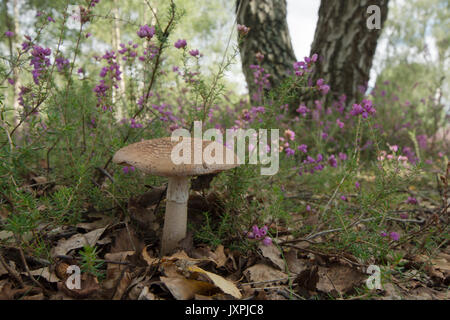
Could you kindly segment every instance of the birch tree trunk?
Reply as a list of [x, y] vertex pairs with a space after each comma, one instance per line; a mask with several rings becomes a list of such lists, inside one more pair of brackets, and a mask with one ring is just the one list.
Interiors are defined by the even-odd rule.
[[118, 51], [120, 50], [121, 37], [119, 21], [120, 16], [119, 13], [119, 0], [114, 0], [113, 5], [112, 11], [114, 16], [113, 35], [112, 39], [113, 47], [117, 57], [117, 62], [119, 66], [122, 73], [121, 75], [121, 79], [118, 84], [119, 88], [117, 89], [113, 89], [113, 94], [112, 99], [114, 106], [117, 111], [116, 115], [116, 119], [119, 121], [123, 119], [125, 115], [124, 105], [118, 101], [121, 96], [126, 93], [125, 75], [124, 64], [122, 59], [120, 59]]
[[[388, 0], [350, 0], [346, 1], [322, 0], [319, 10], [319, 17], [311, 50], [311, 54], [318, 53], [320, 62], [316, 66], [315, 75], [324, 79], [325, 83], [329, 84], [335, 99], [339, 94], [346, 94], [348, 104], [358, 100], [362, 94], [361, 86], [367, 87], [372, 63], [381, 29], [387, 17], [388, 9]], [[371, 15], [366, 11], [371, 4], [380, 7], [380, 29], [368, 29], [367, 20]]]
[[251, 98], [256, 92], [256, 86], [254, 82], [253, 71], [249, 66], [253, 64], [257, 64], [257, 60], [255, 54], [259, 52], [264, 55], [264, 59], [261, 64], [266, 73], [272, 74], [269, 80], [272, 87], [278, 86], [286, 76], [287, 71], [292, 69], [292, 65], [295, 60], [295, 55], [292, 46], [287, 23], [286, 18], [287, 11], [286, 6], [286, 0], [236, 0], [237, 23], [250, 27], [250, 31], [247, 35], [244, 41], [240, 45], [240, 52], [243, 70], [248, 86], [249, 93]]

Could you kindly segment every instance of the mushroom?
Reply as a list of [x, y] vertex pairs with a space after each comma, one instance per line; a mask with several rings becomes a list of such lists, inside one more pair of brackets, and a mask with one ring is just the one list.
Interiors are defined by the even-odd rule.
[[[151, 174], [168, 178], [166, 209], [163, 230], [161, 251], [162, 255], [166, 255], [172, 252], [178, 245], [179, 241], [186, 237], [187, 223], [187, 205], [189, 196], [190, 180], [192, 176], [202, 175], [215, 173], [234, 168], [238, 166], [238, 162], [234, 153], [218, 142], [198, 139], [199, 138], [182, 137], [182, 142], [174, 141], [169, 137], [142, 141], [124, 147], [116, 152], [113, 158], [113, 162], [120, 164], [133, 166], [139, 170], [147, 174]], [[191, 153], [187, 155], [192, 160], [188, 163], [175, 164], [172, 160], [172, 152], [175, 147], [185, 150], [190, 150]], [[223, 158], [211, 164], [205, 162], [203, 158], [203, 153], [206, 147], [210, 150], [215, 150], [210, 154], [214, 158], [216, 149], [222, 151]], [[226, 164], [225, 158], [226, 152], [232, 152], [233, 164]], [[195, 161], [201, 151], [201, 161]]]

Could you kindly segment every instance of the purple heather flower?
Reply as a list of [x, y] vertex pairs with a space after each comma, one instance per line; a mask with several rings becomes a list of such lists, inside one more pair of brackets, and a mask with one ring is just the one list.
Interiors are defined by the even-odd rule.
[[237, 28], [238, 32], [242, 35], [247, 35], [250, 30], [250, 28], [244, 25], [238, 24], [237, 23]]
[[414, 205], [417, 205], [418, 204], [418, 200], [416, 198], [409, 196], [408, 195], [408, 200], [407, 198], [406, 203]]
[[146, 24], [146, 25], [140, 27], [138, 31], [137, 30], [137, 35], [141, 38], [146, 38], [149, 40], [154, 36], [155, 32], [155, 28], [156, 27], [152, 26], [151, 27]]
[[427, 141], [428, 139], [426, 134], [422, 134], [424, 135], [417, 135], [417, 137], [416, 138], [420, 149], [427, 149]]
[[247, 238], [252, 239], [256, 238], [255, 237], [255, 234], [254, 233], [250, 231], [250, 232], [247, 233]]
[[309, 205], [306, 206], [306, 211], [310, 212], [311, 210], [311, 206]]
[[13, 37], [14, 36], [14, 32], [8, 30], [8, 31], [5, 32], [5, 36], [8, 37]]
[[337, 167], [337, 161], [334, 155], [331, 155], [328, 159], [328, 163], [329, 163], [331, 167]]
[[343, 201], [347, 201], [349, 199], [344, 195], [343, 195], [339, 198]]
[[48, 22], [55, 22], [55, 20], [50, 16], [48, 16], [47, 19]]
[[304, 153], [307, 153], [307, 145], [303, 144], [302, 143], [299, 147], [298, 145], [298, 150]]
[[394, 241], [398, 241], [400, 238], [399, 234], [396, 232], [391, 232], [389, 235], [390, 238]]
[[199, 55], [199, 50], [190, 50], [189, 53], [191, 56], [195, 57]]
[[184, 48], [185, 48], [187, 44], [186, 40], [182, 39], [177, 40], [174, 44], [174, 45], [177, 49]]
[[269, 237], [265, 237], [262, 242], [265, 246], [270, 246], [272, 243], [272, 239]]
[[355, 183], [355, 185], [356, 189], [360, 189], [360, 184], [357, 180]]
[[15, 81], [13, 80], [15, 79], [9, 78], [7, 80], [10, 85], [14, 85]]
[[322, 94], [322, 95], [326, 95], [329, 91], [330, 90], [330, 86], [328, 85], [321, 85], [323, 86], [319, 86], [321, 87], [319, 88]]
[[341, 127], [341, 130], [344, 126], [345, 125], [344, 122], [340, 121], [340, 119], [337, 119], [336, 122], [340, 129]]
[[289, 156], [293, 156], [295, 154], [295, 150], [291, 149], [292, 148], [287, 147], [285, 150], [286, 155], [289, 157]]
[[401, 219], [407, 219], [408, 218], [408, 214], [406, 213], [401, 213], [400, 216]]
[[268, 228], [266, 225], [264, 226], [260, 229], [260, 234], [262, 237], [267, 235], [268, 229]]
[[133, 166], [127, 167], [129, 166], [124, 166], [123, 169], [122, 169], [125, 174], [127, 174], [131, 172], [135, 171], [135, 168]]
[[352, 110], [351, 109], [350, 113], [352, 116], [356, 116], [363, 113], [364, 111], [364, 110], [361, 105], [358, 104], [354, 104]]
[[299, 107], [299, 108], [296, 109], [296, 111], [304, 116], [306, 115], [306, 113], [310, 111], [305, 105], [301, 104]]
[[339, 156], [339, 159], [343, 161], [347, 160], [347, 155], [344, 153], [340, 152], [338, 156]]

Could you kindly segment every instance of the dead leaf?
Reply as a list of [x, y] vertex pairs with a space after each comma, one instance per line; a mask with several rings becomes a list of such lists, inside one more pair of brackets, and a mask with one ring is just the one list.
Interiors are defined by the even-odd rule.
[[[54, 272], [50, 272], [48, 267], [44, 267], [44, 268], [37, 269], [32, 271], [30, 271], [31, 275], [35, 277], [38, 281], [40, 279], [38, 278], [43, 278], [47, 281], [51, 283], [56, 283], [60, 281], [60, 280]], [[22, 272], [22, 274], [28, 276], [28, 273], [26, 272]]]
[[224, 247], [223, 245], [219, 245], [214, 253], [215, 255], [214, 261], [216, 264], [216, 268], [220, 268], [224, 266], [227, 260], [227, 258], [224, 251]]
[[114, 222], [114, 218], [110, 216], [104, 214], [98, 214], [100, 213], [95, 214], [90, 214], [88, 218], [94, 220], [90, 222], [82, 222], [77, 224], [76, 227], [84, 229], [89, 231], [98, 229], [103, 228], [109, 225]]
[[92, 296], [98, 292], [100, 288], [98, 281], [96, 277], [92, 275], [84, 272], [81, 276], [81, 289], [70, 289], [66, 286], [66, 282], [58, 282], [57, 285], [58, 289], [60, 290], [70, 297], [77, 299], [84, 299]]
[[285, 253], [285, 255], [286, 263], [290, 272], [295, 274], [299, 274], [304, 270], [308, 268], [308, 264], [307, 260], [297, 258], [297, 250], [293, 249], [292, 249]]
[[444, 253], [440, 253], [436, 259], [431, 259], [431, 261], [436, 269], [438, 269], [442, 272], [448, 276], [450, 273], [450, 255], [448, 255]]
[[[110, 299], [112, 294], [112, 300], [120, 300], [123, 296], [131, 282], [131, 276], [130, 272], [126, 271], [127, 265], [116, 263], [107, 263], [106, 280], [102, 282], [102, 287], [108, 292], [109, 296]], [[123, 252], [115, 253], [110, 253], [105, 255], [105, 260], [119, 262], [127, 262], [127, 257], [133, 255], [135, 251], [127, 251]]]
[[0, 206], [0, 221], [5, 220], [8, 218], [9, 214], [9, 213], [5, 206]]
[[81, 248], [86, 245], [93, 246], [95, 245], [107, 227], [97, 229], [85, 234], [77, 234], [66, 240], [64, 239], [59, 240], [56, 246], [51, 251], [53, 257], [60, 255], [66, 255], [70, 250]]
[[149, 291], [149, 287], [147, 286], [145, 286], [141, 292], [137, 300], [158, 300], [158, 299], [153, 293]]
[[197, 293], [198, 294], [206, 295], [214, 291], [215, 287], [213, 284], [203, 281], [184, 279], [186, 278], [176, 278], [160, 277], [161, 281], [165, 284], [175, 299], [180, 300], [186, 300], [193, 299]]
[[259, 288], [269, 286], [273, 283], [287, 282], [287, 274], [280, 271], [272, 267], [265, 264], [257, 264], [253, 266], [246, 269], [243, 273], [244, 275], [250, 283], [256, 283], [252, 286]]
[[383, 288], [385, 296], [385, 297], [381, 298], [384, 300], [401, 300], [402, 298], [401, 294], [399, 289], [398, 289], [391, 283], [385, 283], [387, 284], [383, 284]]
[[280, 270], [285, 271], [285, 264], [284, 260], [280, 257], [280, 251], [277, 246], [273, 245], [267, 246], [263, 244], [260, 244], [259, 247], [264, 257], [268, 258], [273, 263], [277, 266]]
[[405, 299], [412, 300], [449, 300], [450, 296], [448, 292], [448, 291], [441, 292], [441, 291], [434, 290], [431, 288], [421, 286], [419, 287], [414, 289], [409, 292], [409, 293], [405, 298]]
[[319, 267], [319, 281], [317, 284], [317, 289], [325, 293], [332, 293], [334, 289], [338, 294], [344, 294], [349, 292], [361, 284], [368, 276], [349, 266], [340, 264], [334, 264], [327, 268], [323, 267]]
[[318, 267], [314, 266], [312, 267], [304, 270], [299, 274], [295, 280], [295, 282], [300, 286], [298, 287], [302, 289], [307, 291], [301, 292], [309, 295], [309, 291], [316, 291], [319, 280]]
[[216, 274], [206, 271], [202, 269], [197, 266], [191, 266], [187, 269], [192, 272], [195, 272], [206, 275], [213, 283], [225, 293], [230, 295], [240, 300], [242, 296], [239, 290], [234, 283]]

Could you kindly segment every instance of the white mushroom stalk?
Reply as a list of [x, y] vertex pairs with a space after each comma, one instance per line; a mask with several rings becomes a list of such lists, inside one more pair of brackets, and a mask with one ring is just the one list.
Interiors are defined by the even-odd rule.
[[190, 177], [180, 176], [182, 177], [169, 177], [168, 181], [166, 211], [162, 239], [162, 246], [161, 250], [163, 255], [172, 251], [177, 247], [179, 242], [186, 237], [187, 223], [187, 206], [189, 197], [190, 181]]

